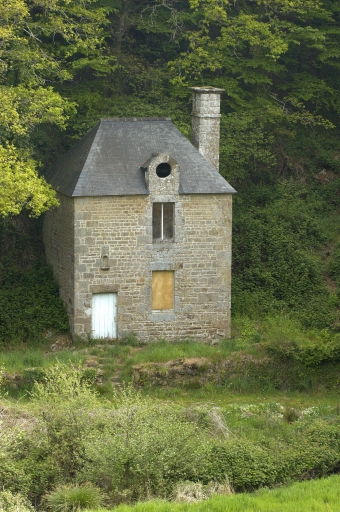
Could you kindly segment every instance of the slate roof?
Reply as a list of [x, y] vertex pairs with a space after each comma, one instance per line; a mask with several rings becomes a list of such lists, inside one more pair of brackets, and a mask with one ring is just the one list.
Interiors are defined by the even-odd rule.
[[149, 193], [145, 182], [144, 173], [140, 166], [154, 153], [166, 153], [173, 157], [180, 166], [180, 194], [221, 194], [236, 192], [218, 172], [177, 129], [169, 118], [104, 118], [72, 148], [59, 159], [45, 174], [46, 179], [54, 188], [67, 195], [72, 196], [144, 195]]

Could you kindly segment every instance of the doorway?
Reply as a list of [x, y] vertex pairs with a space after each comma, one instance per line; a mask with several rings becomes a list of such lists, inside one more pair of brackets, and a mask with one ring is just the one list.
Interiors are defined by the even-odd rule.
[[110, 338], [112, 339], [117, 338], [117, 293], [97, 293], [92, 295], [92, 338]]

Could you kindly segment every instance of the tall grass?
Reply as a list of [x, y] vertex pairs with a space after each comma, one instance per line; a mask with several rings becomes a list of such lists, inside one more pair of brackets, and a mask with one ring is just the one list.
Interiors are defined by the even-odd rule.
[[164, 340], [150, 343], [141, 350], [134, 352], [130, 355], [130, 361], [134, 364], [138, 364], [152, 362], [164, 362], [176, 359], [187, 358], [209, 358], [213, 360], [217, 360], [225, 358], [233, 352], [241, 349], [236, 340], [223, 340], [215, 346], [189, 340], [174, 342]]
[[[189, 504], [180, 504], [158, 501], [159, 502], [140, 503], [134, 506], [130, 506], [122, 505], [113, 509], [114, 512], [227, 512], [330, 512], [339, 512], [340, 508], [340, 475], [335, 475], [325, 479], [292, 484], [293, 485], [274, 490], [263, 489], [253, 494], [239, 494], [228, 496], [215, 496], [208, 500], [199, 503]], [[98, 508], [95, 512], [99, 512]]]
[[61, 351], [57, 353], [50, 353], [45, 355], [42, 350], [36, 349], [28, 349], [21, 351], [8, 351], [0, 354], [0, 366], [5, 368], [6, 371], [12, 372], [21, 371], [28, 368], [38, 368], [43, 369], [58, 363], [58, 362], [66, 364], [69, 362], [72, 363], [78, 363], [82, 364], [86, 360], [86, 355], [81, 353], [68, 350]]

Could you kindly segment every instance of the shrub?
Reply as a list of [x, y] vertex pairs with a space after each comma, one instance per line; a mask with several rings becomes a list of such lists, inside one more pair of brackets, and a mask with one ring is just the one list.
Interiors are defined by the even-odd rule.
[[157, 402], [144, 397], [129, 386], [115, 392], [113, 404], [98, 399], [81, 369], [74, 367], [70, 369], [58, 365], [47, 370], [43, 381], [34, 385], [30, 407], [34, 414], [28, 417], [26, 412], [24, 428], [17, 430], [1, 425], [0, 448], [0, 485], [14, 493], [19, 491], [38, 505], [43, 494], [49, 507], [76, 507], [77, 499], [85, 504], [86, 496], [92, 496], [99, 486], [113, 503], [139, 500], [155, 496], [162, 498], [177, 495], [188, 501], [222, 491], [227, 477], [235, 491], [247, 491], [284, 482], [289, 479], [298, 479], [326, 475], [340, 468], [340, 440], [338, 415], [324, 421], [314, 414], [306, 414], [274, 404], [274, 408], [248, 407], [247, 411], [270, 412], [271, 427], [281, 425], [279, 439], [257, 435], [257, 441], [246, 439], [241, 435], [231, 435], [220, 411], [188, 410], [174, 404]]
[[298, 420], [294, 415], [294, 423], [289, 427], [289, 436], [285, 441], [282, 435], [279, 440], [273, 438], [268, 442], [264, 439], [260, 442], [256, 442], [243, 438], [230, 438], [214, 446], [210, 453], [209, 459], [203, 467], [204, 472], [198, 475], [198, 480], [207, 483], [212, 480], [222, 482], [226, 474], [234, 490], [238, 492], [251, 491], [260, 487], [271, 486], [291, 480], [306, 479], [324, 476], [338, 470], [340, 466], [340, 443], [339, 424], [338, 420], [333, 424], [319, 418], [310, 418], [304, 419], [301, 415]]
[[53, 512], [74, 512], [86, 509], [95, 509], [99, 507], [103, 504], [103, 494], [101, 490], [89, 483], [81, 485], [65, 485], [57, 487], [55, 490], [46, 495], [44, 501], [46, 504], [47, 508]]
[[267, 449], [263, 448], [248, 440], [237, 439], [229, 440], [222, 444], [215, 446], [210, 455], [210, 469], [207, 475], [202, 475], [204, 480], [208, 481], [214, 479], [221, 482], [225, 479], [226, 474], [236, 492], [253, 490], [259, 487], [273, 485], [276, 481], [276, 472], [277, 474], [275, 459]]
[[66, 312], [58, 292], [58, 287], [55, 281], [52, 270], [47, 264], [43, 255], [43, 248], [41, 236], [41, 219], [36, 220], [28, 218], [27, 214], [23, 214], [5, 219], [0, 219], [0, 345], [10, 345], [24, 343], [31, 344], [40, 343], [43, 339], [42, 333], [48, 328], [59, 332], [67, 331], [69, 327]]
[[150, 495], [165, 496], [171, 494], [174, 484], [181, 480], [193, 480], [197, 478], [197, 469], [204, 465], [210, 446], [208, 435], [194, 423], [187, 420], [181, 409], [173, 405], [161, 405], [143, 397], [132, 389], [128, 388], [116, 394], [114, 411], [110, 414], [110, 419], [104, 427], [102, 432], [97, 434], [93, 432], [86, 445], [86, 458], [88, 462], [82, 474], [83, 478], [105, 488], [116, 502], [132, 499], [144, 499]]
[[14, 494], [9, 491], [0, 491], [0, 510], [6, 512], [33, 512], [34, 509], [30, 503], [22, 495], [18, 494]]
[[42, 332], [49, 328], [61, 332], [67, 331], [69, 327], [63, 303], [58, 295], [58, 289], [51, 270], [46, 263], [41, 261], [36, 263], [33, 269], [25, 272], [15, 268], [9, 268], [6, 273], [0, 276], [0, 309], [1, 313], [0, 332], [0, 344], [5, 345], [24, 342], [33, 344], [42, 340]]
[[51, 455], [51, 463], [54, 468], [58, 468], [62, 479], [66, 481], [75, 477], [84, 464], [84, 441], [91, 431], [96, 429], [97, 424], [101, 422], [101, 413], [104, 402], [100, 404], [96, 393], [91, 386], [88, 376], [87, 371], [74, 365], [69, 367], [60, 364], [46, 369], [44, 381], [35, 383], [31, 394], [32, 401], [39, 422], [34, 432], [35, 442], [43, 447], [43, 440]]
[[[31, 476], [22, 468], [19, 460], [22, 456], [21, 451], [21, 444], [24, 436], [20, 428], [18, 418], [13, 418], [7, 417], [5, 412], [0, 423], [0, 488], [14, 494], [18, 493], [27, 496], [31, 483]], [[2, 401], [1, 405], [2, 413], [5, 409], [3, 402]], [[26, 425], [27, 430], [30, 430], [29, 425]], [[14, 420], [17, 425], [13, 425]]]
[[283, 411], [283, 416], [284, 420], [288, 423], [292, 423], [300, 418], [300, 413], [294, 408], [289, 407], [285, 407]]

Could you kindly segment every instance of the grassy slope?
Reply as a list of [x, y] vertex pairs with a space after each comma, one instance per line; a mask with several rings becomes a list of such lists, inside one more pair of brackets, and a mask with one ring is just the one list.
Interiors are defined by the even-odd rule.
[[[20, 382], [11, 396], [18, 397], [26, 391], [25, 373], [29, 374], [28, 390], [32, 383], [33, 369], [41, 370], [56, 363], [78, 363], [98, 373], [98, 391], [109, 398], [112, 393], [112, 383], [132, 382], [134, 365], [150, 373], [142, 386], [143, 392], [159, 398], [175, 400], [183, 403], [197, 401], [217, 401], [224, 404], [239, 400], [236, 396], [243, 395], [248, 403], [262, 396], [291, 396], [294, 391], [306, 394], [336, 396], [339, 385], [340, 349], [340, 335], [325, 330], [320, 332], [302, 330], [299, 324], [283, 316], [256, 322], [244, 317], [233, 321], [233, 339], [224, 340], [214, 346], [190, 341], [172, 343], [162, 340], [141, 347], [133, 336], [119, 344], [107, 344], [100, 340], [82, 341], [75, 345], [68, 336], [53, 335], [45, 339], [44, 344], [34, 349], [22, 345], [18, 347], [0, 351], [0, 367], [4, 368], [11, 382], [17, 375]], [[152, 372], [159, 370], [162, 375], [168, 371], [167, 363], [173, 361], [180, 365], [187, 359], [198, 358], [203, 370], [196, 377], [184, 376], [183, 383], [170, 377], [155, 385]], [[222, 381], [216, 382], [208, 376], [204, 377], [205, 367], [210, 364], [221, 370]], [[223, 369], [227, 360], [233, 365]], [[314, 400], [310, 397], [309, 402], [315, 406]], [[11, 394], [13, 390], [9, 385], [8, 390]]]

